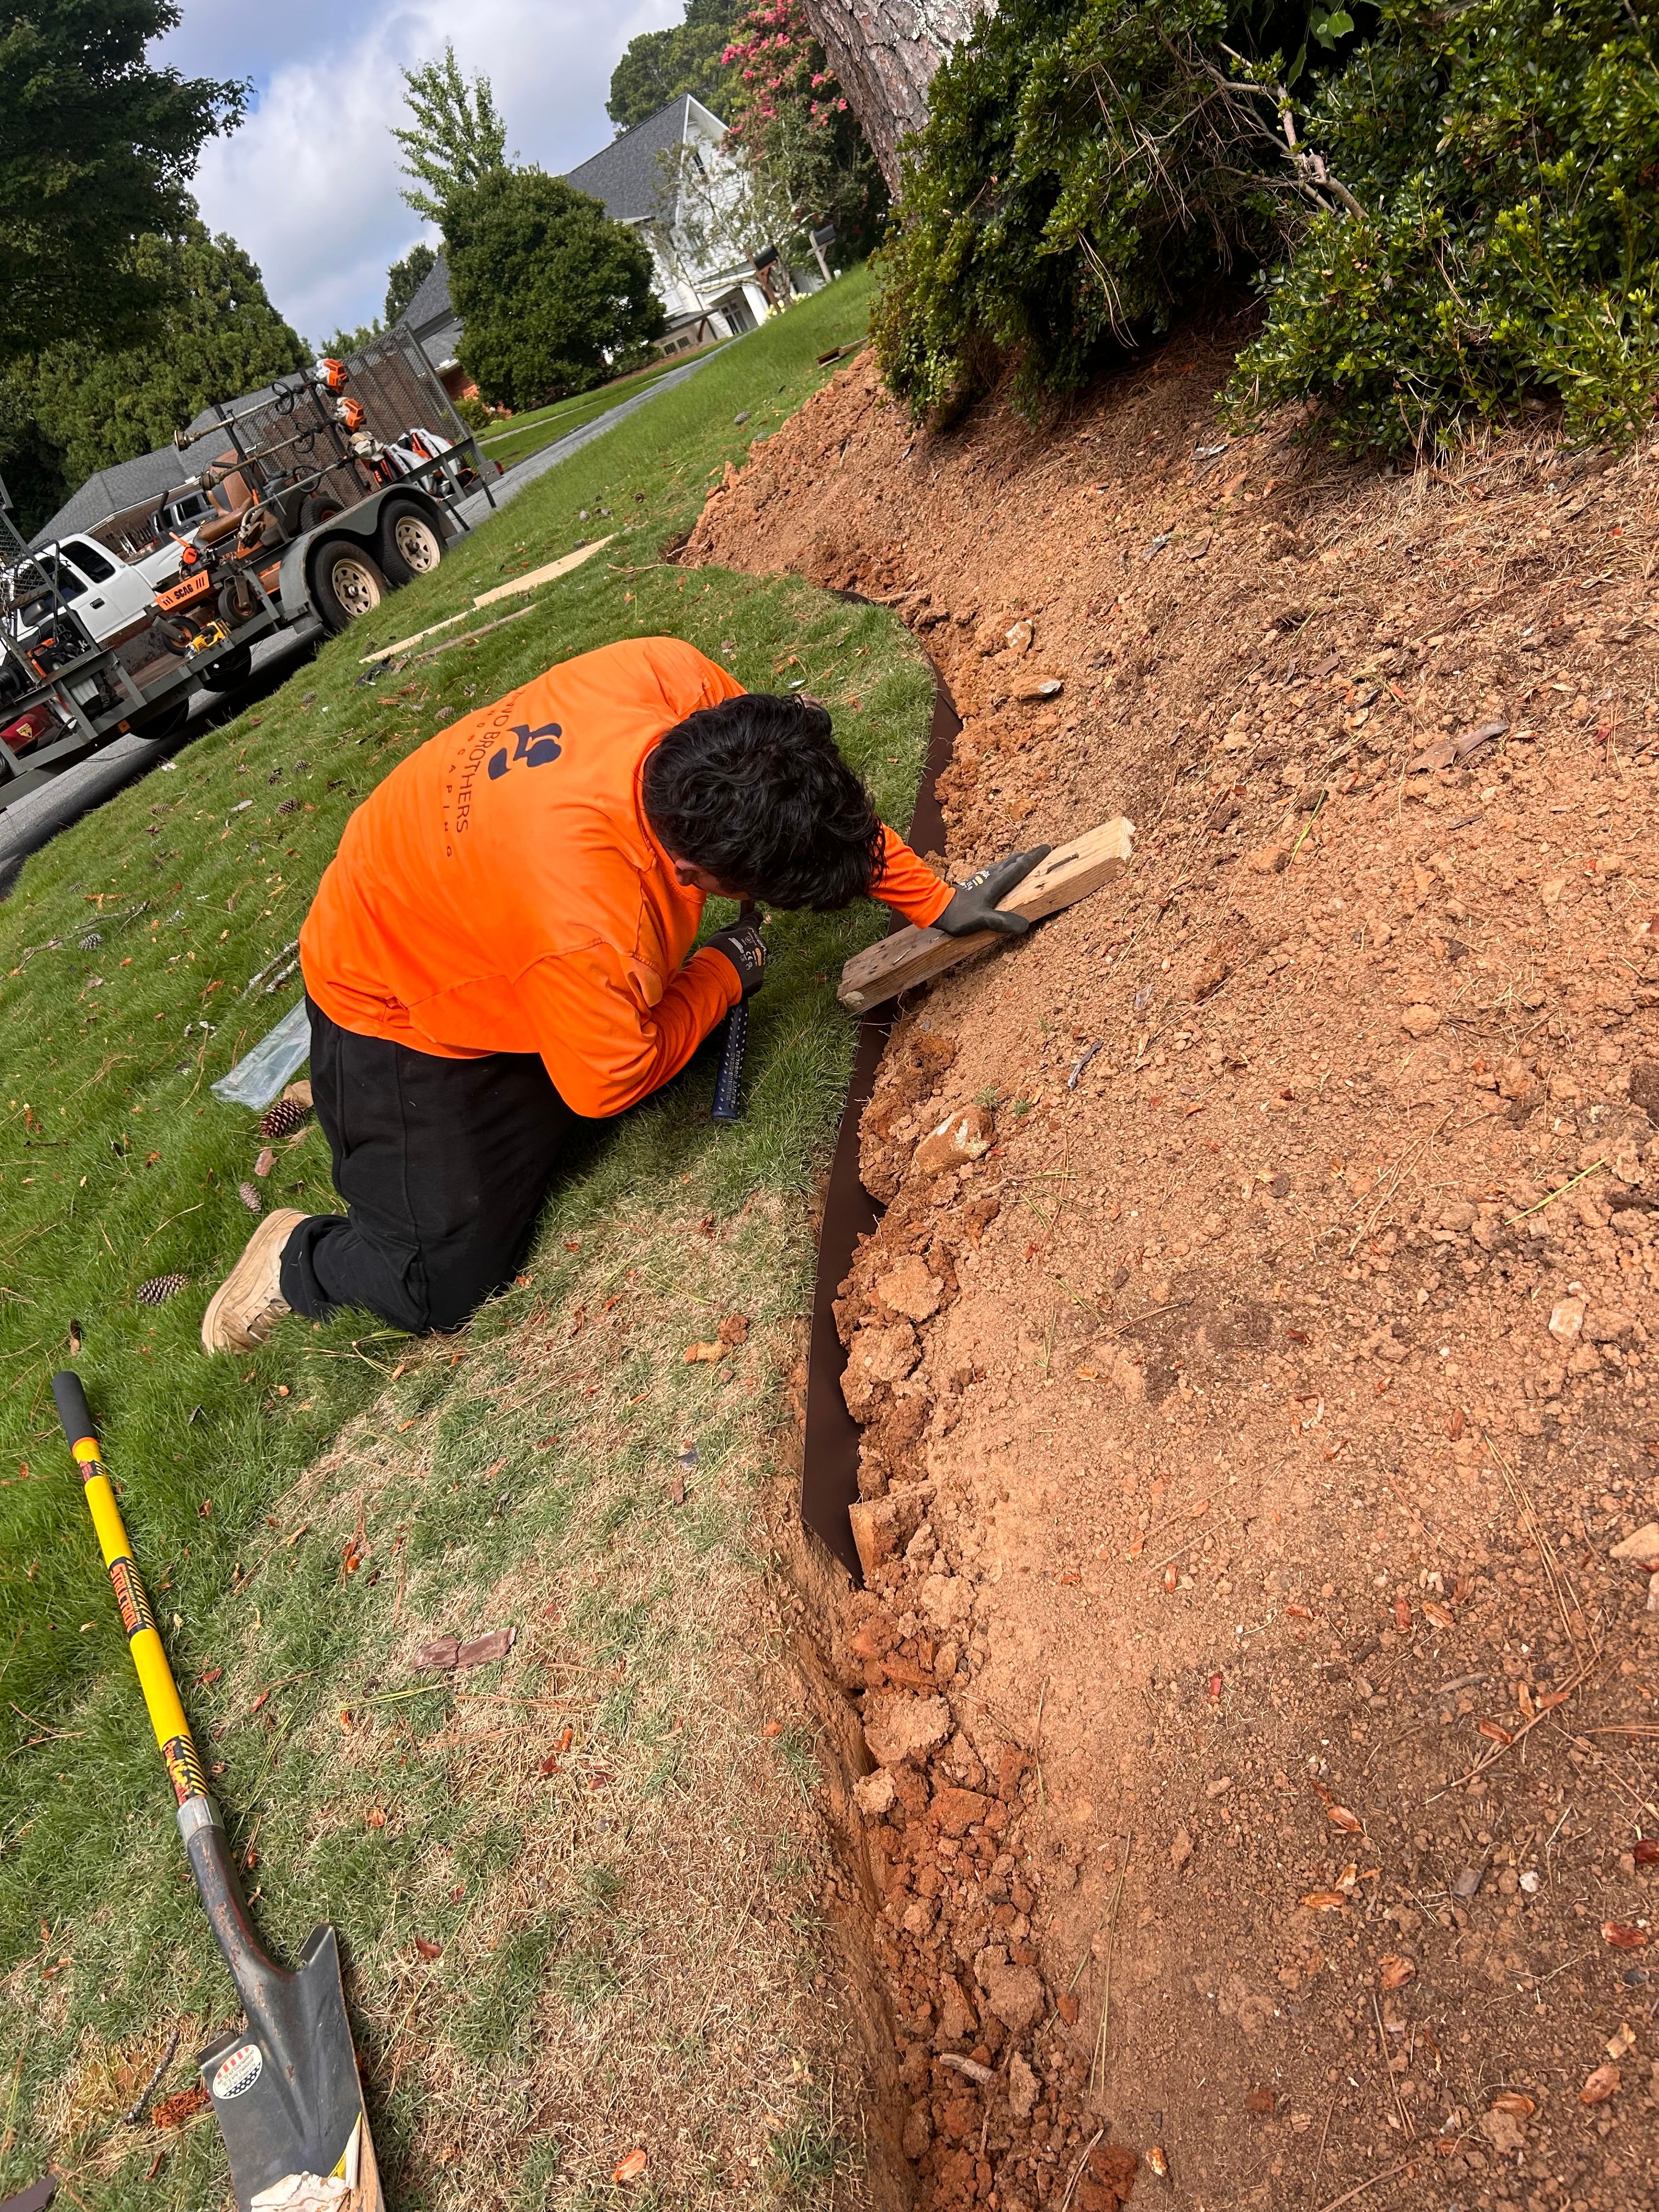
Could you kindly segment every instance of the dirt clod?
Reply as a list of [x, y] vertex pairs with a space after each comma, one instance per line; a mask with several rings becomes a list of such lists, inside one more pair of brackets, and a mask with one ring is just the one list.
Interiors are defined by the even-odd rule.
[[952, 1725], [949, 1709], [943, 1697], [872, 1697], [866, 1701], [864, 1725], [865, 1739], [873, 1759], [883, 1767], [890, 1768], [921, 1760], [947, 1739]]

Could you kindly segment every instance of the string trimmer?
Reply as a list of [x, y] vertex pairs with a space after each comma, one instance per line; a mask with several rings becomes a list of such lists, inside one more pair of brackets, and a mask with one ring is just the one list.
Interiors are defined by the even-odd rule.
[[210, 1792], [100, 1453], [79, 1376], [62, 1371], [52, 1382], [59, 1417], [76, 1461], [155, 1737], [176, 1796], [178, 1825], [204, 1906], [246, 2014], [246, 2028], [231, 2031], [198, 2053], [197, 2063], [226, 2145], [240, 2212], [385, 2212], [344, 2000], [336, 1933], [327, 1923], [313, 1929], [293, 1973], [268, 1959], [252, 1929], [217, 1806]]

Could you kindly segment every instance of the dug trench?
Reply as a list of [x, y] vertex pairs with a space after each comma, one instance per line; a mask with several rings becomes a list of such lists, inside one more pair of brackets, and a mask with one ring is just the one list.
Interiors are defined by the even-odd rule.
[[947, 433], [918, 430], [859, 357], [715, 490], [682, 559], [800, 574], [896, 605], [925, 642], [966, 720], [944, 791], [951, 870], [1123, 813], [1138, 824], [1138, 860], [1121, 880], [906, 1006], [861, 1125], [863, 1180], [888, 1211], [839, 1289], [848, 1403], [861, 1425], [859, 1591], [801, 1540], [796, 1547], [800, 1655], [819, 1683], [843, 1853], [830, 1901], [872, 1991], [878, 2069], [923, 2207], [1103, 2212], [1115, 2203], [1605, 2212], [1659, 2200], [1659, 1975], [1653, 1971], [1659, 1563], [1659, 790], [1657, 441], [1622, 458], [1565, 453], [1541, 432], [1401, 474], [1336, 460], [1285, 423], [1231, 439], [1212, 405], [1231, 356], [1228, 330], [1185, 334], [1042, 430], [988, 402]]

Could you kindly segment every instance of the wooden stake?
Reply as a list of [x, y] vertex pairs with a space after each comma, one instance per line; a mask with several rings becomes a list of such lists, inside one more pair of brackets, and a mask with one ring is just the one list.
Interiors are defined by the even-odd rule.
[[538, 587], [541, 584], [553, 580], [586, 562], [611, 542], [615, 533], [610, 533], [550, 563], [475, 597], [471, 607], [363, 657], [360, 665], [370, 667], [400, 655], [425, 639], [465, 619], [467, 612]]

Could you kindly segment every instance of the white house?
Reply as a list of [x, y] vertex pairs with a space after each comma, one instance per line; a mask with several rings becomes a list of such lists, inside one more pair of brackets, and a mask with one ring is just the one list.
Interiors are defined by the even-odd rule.
[[[752, 257], [766, 242], [757, 235], [744, 173], [723, 146], [727, 126], [689, 94], [669, 103], [568, 173], [567, 182], [600, 202], [610, 216], [636, 229], [651, 252], [655, 288], [669, 319], [658, 349], [670, 354], [753, 328], [769, 314], [774, 300]], [[402, 318], [454, 398], [474, 389], [458, 363], [463, 325], [452, 303], [446, 259], [441, 252]], [[793, 277], [792, 289], [817, 289], [817, 275]]]
[[666, 352], [752, 328], [768, 316], [772, 302], [751, 257], [766, 241], [744, 236], [745, 190], [738, 164], [724, 149], [726, 125], [694, 96], [685, 94], [618, 137], [599, 153], [568, 173], [567, 182], [601, 202], [612, 219], [635, 228], [652, 253], [657, 289], [670, 320], [659, 346]]

